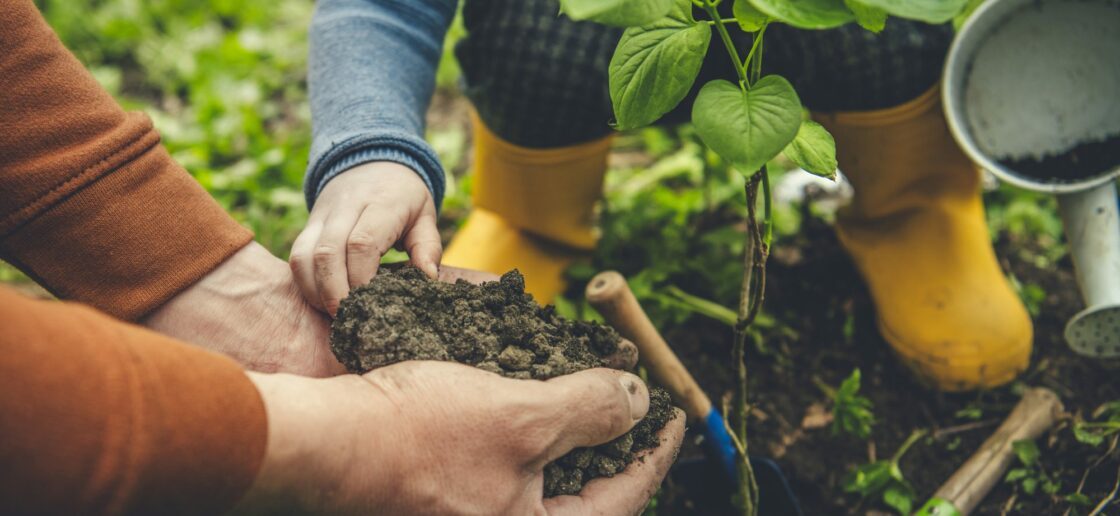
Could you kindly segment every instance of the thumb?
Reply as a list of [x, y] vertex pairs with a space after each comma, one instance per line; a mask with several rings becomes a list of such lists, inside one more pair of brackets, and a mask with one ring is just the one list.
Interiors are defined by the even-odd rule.
[[554, 378], [545, 382], [551, 406], [556, 408], [551, 427], [556, 431], [545, 453], [545, 463], [555, 460], [574, 448], [594, 446], [608, 442], [626, 433], [645, 416], [649, 408], [649, 392], [643, 381], [633, 374], [604, 368], [596, 368]]

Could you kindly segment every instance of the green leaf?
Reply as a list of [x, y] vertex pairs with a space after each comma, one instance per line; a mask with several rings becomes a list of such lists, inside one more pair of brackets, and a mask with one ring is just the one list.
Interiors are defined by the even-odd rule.
[[1067, 502], [1073, 505], [1086, 506], [1092, 506], [1093, 504], [1092, 500], [1086, 495], [1081, 493], [1072, 493], [1074, 494], [1066, 495], [1064, 498]]
[[1093, 417], [1097, 419], [1107, 415], [1106, 420], [1112, 422], [1120, 422], [1120, 401], [1111, 401], [1103, 404], [1093, 411]]
[[752, 5], [749, 0], [735, 0], [733, 7], [733, 14], [741, 29], [746, 32], [755, 32], [761, 29], [765, 25], [768, 20], [767, 16]]
[[891, 478], [897, 481], [901, 482], [905, 481], [905, 478], [898, 463], [896, 462], [891, 462], [890, 466], [889, 471]]
[[626, 29], [609, 64], [609, 89], [618, 128], [623, 130], [640, 127], [650, 124], [675, 107], [688, 93], [699, 72], [711, 38], [711, 27], [705, 23], [698, 23], [692, 18], [690, 0], [677, 0], [668, 16], [648, 25]]
[[879, 8], [894, 16], [937, 24], [948, 22], [961, 12], [969, 0], [860, 0], [868, 6]]
[[777, 20], [799, 28], [810, 29], [825, 29], [839, 26], [854, 20], [855, 16], [845, 5], [844, 0], [750, 0], [751, 4], [763, 13], [772, 17]]
[[967, 0], [966, 4], [958, 14], [954, 16], [953, 21], [954, 29], [959, 30], [977, 8], [987, 0]]
[[889, 487], [884, 491], [882, 498], [883, 502], [903, 515], [911, 515], [914, 495], [906, 486], [897, 484]]
[[1023, 468], [1015, 468], [1008, 472], [1005, 478], [1005, 482], [1015, 482], [1022, 479], [1027, 478], [1030, 474], [1030, 470]]
[[1029, 467], [1037, 463], [1040, 456], [1040, 452], [1037, 446], [1033, 440], [1020, 440], [1012, 443], [1013, 449], [1022, 464]]
[[983, 409], [977, 406], [968, 406], [955, 412], [954, 416], [961, 419], [978, 420], [983, 416]]
[[574, 20], [588, 20], [616, 27], [631, 27], [651, 23], [665, 16], [670, 10], [675, 0], [560, 0], [561, 11]]
[[1084, 444], [1092, 446], [1100, 446], [1104, 441], [1104, 436], [1101, 435], [1084, 426], [1084, 423], [1075, 423], [1073, 427], [1073, 431], [1075, 439]]
[[845, 5], [854, 13], [857, 23], [862, 27], [872, 32], [877, 33], [881, 32], [885, 27], [886, 21], [888, 17], [888, 13], [884, 10], [880, 8], [867, 5], [861, 0], [845, 0]]
[[666, 293], [674, 298], [690, 311], [709, 317], [733, 327], [738, 323], [738, 316], [735, 311], [712, 301], [689, 294], [674, 285], [671, 285], [666, 288]]
[[[784, 149], [783, 153], [801, 168], [815, 175], [835, 180], [837, 165], [835, 141], [830, 133], [822, 125], [810, 120], [803, 120], [797, 134], [793, 141]], [[856, 370], [856, 387], [858, 391], [858, 370]]]
[[843, 381], [838, 389], [838, 397], [850, 397], [858, 393], [861, 383], [861, 372], [859, 368], [855, 368], [849, 376]]
[[787, 80], [779, 76], [771, 75], [760, 78], [745, 94], [738, 86], [723, 80], [715, 80], [705, 84], [698, 94], [693, 106], [692, 119], [697, 133], [706, 145], [745, 174], [752, 174], [781, 152], [796, 136], [801, 120], [801, 104], [796, 92]]
[[879, 492], [892, 481], [890, 471], [891, 465], [889, 461], [879, 461], [861, 465], [848, 474], [843, 482], [844, 491], [850, 493], [857, 493], [863, 496], [867, 496]]

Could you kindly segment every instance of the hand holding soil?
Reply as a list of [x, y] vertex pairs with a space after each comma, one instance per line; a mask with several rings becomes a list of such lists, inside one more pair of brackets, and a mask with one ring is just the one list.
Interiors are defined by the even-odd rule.
[[[625, 343], [614, 330], [600, 325], [566, 320], [556, 316], [551, 308], [540, 308], [524, 290], [524, 279], [515, 271], [503, 275], [500, 281], [475, 285], [465, 282], [450, 284], [431, 280], [415, 268], [407, 267], [396, 270], [383, 270], [370, 284], [357, 288], [343, 301], [331, 330], [332, 350], [350, 372], [362, 373], [410, 360], [433, 360], [458, 362], [509, 378], [525, 380], [545, 380], [610, 365], [633, 366], [633, 344]], [[544, 467], [544, 497], [577, 494], [593, 478], [614, 476], [627, 468], [641, 451], [657, 447], [660, 443], [657, 433], [674, 414], [666, 392], [657, 388], [650, 393], [649, 415], [630, 432], [604, 445], [575, 450]]]
[[239, 251], [212, 272], [170, 300], [143, 320], [143, 325], [156, 331], [232, 357], [247, 369], [264, 372], [282, 372], [318, 377], [342, 374], [346, 372], [330, 352], [328, 346], [329, 320], [303, 299], [284, 262], [255, 242]]
[[413, 360], [379, 369], [362, 376], [349, 375], [328, 379], [314, 379], [285, 375], [250, 374], [264, 398], [269, 418], [269, 443], [264, 463], [255, 485], [238, 507], [241, 514], [280, 510], [299, 513], [360, 514], [634, 514], [644, 506], [671, 465], [683, 435], [683, 416], [677, 410], [659, 435], [663, 445], [647, 453], [614, 478], [591, 481], [580, 495], [542, 499], [546, 464], [576, 448], [606, 443], [631, 429], [650, 407], [647, 388], [635, 375], [606, 369], [593, 369], [541, 382], [517, 381], [458, 364]]

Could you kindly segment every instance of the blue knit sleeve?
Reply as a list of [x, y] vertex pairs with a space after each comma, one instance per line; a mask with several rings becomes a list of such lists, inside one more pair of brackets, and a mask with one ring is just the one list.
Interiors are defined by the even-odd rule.
[[318, 0], [310, 30], [309, 83], [312, 117], [313, 138], [304, 188], [309, 210], [328, 181], [350, 168], [373, 161], [391, 161], [410, 167], [425, 181], [438, 208], [444, 193], [444, 172], [433, 149], [424, 140], [424, 118], [434, 90], [435, 76], [444, 37], [455, 14], [456, 0]]

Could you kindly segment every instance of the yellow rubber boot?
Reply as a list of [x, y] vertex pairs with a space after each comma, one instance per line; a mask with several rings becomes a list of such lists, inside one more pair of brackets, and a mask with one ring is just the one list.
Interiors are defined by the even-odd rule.
[[525, 276], [526, 290], [541, 304], [549, 304], [565, 287], [563, 275], [568, 266], [580, 257], [588, 257], [597, 240], [594, 218], [594, 205], [600, 197], [611, 140], [610, 136], [589, 142], [561, 148], [533, 149], [517, 146], [496, 136], [474, 115], [472, 119], [474, 131], [474, 209], [444, 253], [443, 264], [501, 274], [517, 267]]
[[837, 234], [868, 284], [876, 306], [879, 330], [903, 361], [925, 382], [945, 391], [961, 391], [999, 386], [1012, 380], [1028, 366], [1032, 343], [1032, 326], [1028, 313], [1002, 273], [990, 242], [980, 197], [979, 172], [952, 141], [941, 107], [937, 88], [903, 105], [880, 111], [815, 115], [836, 139], [840, 169], [852, 181], [855, 192], [853, 202], [838, 215]]

